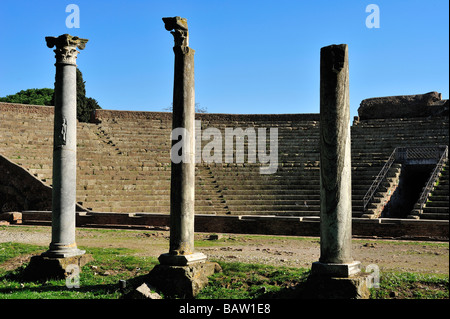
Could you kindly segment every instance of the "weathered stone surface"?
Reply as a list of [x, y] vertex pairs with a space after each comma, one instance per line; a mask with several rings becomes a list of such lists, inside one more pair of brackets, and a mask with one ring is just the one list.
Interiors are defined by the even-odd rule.
[[209, 262], [203, 262], [185, 266], [156, 265], [150, 273], [148, 277], [148, 282], [159, 290], [166, 296], [170, 298], [176, 297], [181, 298], [194, 298], [208, 283], [208, 276], [212, 275], [216, 272], [220, 272], [221, 268], [217, 263]]
[[359, 120], [391, 118], [407, 118], [433, 116], [448, 114], [448, 110], [449, 104], [448, 100], [442, 100], [441, 93], [435, 92], [430, 92], [425, 94], [379, 97], [366, 99], [362, 101], [358, 110]]
[[300, 298], [311, 299], [368, 299], [370, 296], [370, 292], [368, 288], [367, 281], [369, 274], [361, 274], [345, 278], [339, 277], [333, 277], [318, 275], [310, 275], [302, 290]]
[[63, 279], [70, 275], [66, 270], [69, 265], [77, 265], [81, 273], [81, 267], [93, 260], [92, 255], [88, 254], [83, 254], [83, 255], [71, 257], [61, 258], [56, 258], [46, 257], [42, 255], [39, 255], [31, 257], [30, 262], [24, 271], [23, 274], [24, 279], [29, 280]]
[[51, 202], [52, 192], [51, 188], [31, 174], [22, 167], [14, 163], [0, 154], [0, 183], [0, 213], [3, 212], [19, 211], [32, 209], [41, 210], [51, 210]]
[[21, 224], [22, 222], [22, 213], [18, 212], [6, 212], [4, 213], [0, 213], [0, 221], [6, 221], [12, 224]]
[[196, 252], [197, 253], [178, 255], [173, 255], [169, 253], [159, 255], [159, 260], [161, 264], [177, 266], [184, 266], [189, 265], [194, 263], [203, 262], [207, 259], [206, 255], [202, 253]]
[[131, 292], [126, 295], [124, 299], [162, 299], [161, 295], [156, 292], [155, 293], [155, 288], [150, 285], [146, 283], [142, 283], [141, 285]]
[[172, 150], [177, 143], [182, 143], [182, 156], [179, 162], [174, 161], [174, 154], [171, 153], [171, 161], [170, 224], [170, 242], [169, 255], [190, 255], [194, 253], [194, 229], [195, 197], [195, 112], [194, 55], [195, 51], [189, 48], [189, 33], [186, 19], [178, 17], [163, 18], [166, 30], [171, 31], [175, 41], [174, 50], [175, 55], [173, 101], [173, 109], [172, 128], [179, 131], [180, 136], [172, 136]]
[[346, 278], [358, 274], [361, 270], [361, 265], [359, 261], [354, 261], [354, 262], [342, 264], [333, 263], [329, 263], [313, 262], [311, 272], [313, 275], [323, 275], [335, 277], [342, 277]]
[[365, 276], [360, 276], [360, 263], [353, 260], [351, 252], [352, 224], [351, 157], [349, 87], [348, 48], [346, 44], [328, 46], [321, 49], [320, 80], [320, 204], [320, 257], [319, 262], [314, 263], [304, 291], [307, 298], [330, 299], [369, 298]]
[[351, 227], [352, 212], [351, 189], [351, 151], [350, 128], [349, 83], [348, 58], [348, 48], [346, 44], [328, 46], [321, 49], [320, 82], [320, 185], [321, 250], [320, 263], [349, 263], [353, 262], [351, 254]]

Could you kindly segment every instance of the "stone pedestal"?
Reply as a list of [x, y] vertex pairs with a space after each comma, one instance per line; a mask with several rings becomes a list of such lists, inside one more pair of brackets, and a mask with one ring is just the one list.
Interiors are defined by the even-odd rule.
[[148, 279], [149, 284], [158, 288], [163, 293], [165, 297], [172, 298], [185, 298], [187, 299], [195, 297], [208, 283], [208, 277], [221, 270], [220, 266], [216, 263], [208, 262], [197, 262], [190, 265], [182, 266], [162, 265], [164, 264], [156, 265], [150, 273]]
[[53, 169], [52, 202], [52, 239], [49, 249], [43, 256], [58, 258], [72, 257], [80, 255], [85, 252], [78, 249], [75, 240], [76, 181], [77, 170], [76, 165], [77, 156], [76, 152], [77, 116], [76, 69], [77, 48], [83, 50], [88, 40], [64, 34], [58, 37], [46, 37], [46, 41], [49, 48], [56, 47], [54, 51], [56, 60], [54, 128]]
[[360, 273], [356, 275], [348, 277], [333, 277], [314, 274], [310, 275], [307, 280], [300, 298], [305, 299], [368, 299], [370, 295], [367, 283], [367, 277], [371, 274], [364, 274]]
[[187, 255], [174, 255], [169, 253], [163, 254], [160, 255], [158, 259], [160, 263], [161, 264], [165, 265], [182, 266], [192, 265], [192, 264], [206, 261], [207, 257], [205, 254], [198, 252], [195, 253]]
[[36, 280], [59, 279], [64, 279], [71, 273], [67, 271], [68, 266], [76, 265], [81, 273], [81, 267], [87, 263], [93, 260], [92, 256], [88, 254], [77, 256], [60, 258], [48, 257], [41, 255], [31, 257], [30, 262], [26, 269], [24, 271], [23, 276], [25, 280]]
[[312, 265], [311, 274], [316, 275], [321, 275], [335, 277], [340, 277], [344, 278], [356, 275], [361, 271], [361, 263], [358, 261], [352, 261], [354, 262], [338, 264], [340, 263], [330, 263], [314, 262]]

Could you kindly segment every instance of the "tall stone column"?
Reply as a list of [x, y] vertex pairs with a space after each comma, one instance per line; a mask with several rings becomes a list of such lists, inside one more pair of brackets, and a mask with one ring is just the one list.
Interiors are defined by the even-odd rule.
[[169, 252], [159, 256], [160, 264], [155, 266], [149, 274], [148, 279], [149, 283], [163, 292], [166, 296], [184, 298], [191, 298], [198, 294], [208, 283], [208, 277], [214, 273], [221, 270], [218, 264], [206, 261], [207, 257], [204, 253], [194, 252], [194, 225], [195, 211], [194, 206], [195, 196], [195, 101], [194, 78], [194, 51], [189, 46], [189, 37], [186, 19], [178, 17], [163, 18], [166, 30], [171, 31], [175, 41], [174, 51], [175, 55], [175, 66], [173, 100], [173, 128], [172, 132], [171, 167], [170, 241]]
[[173, 122], [172, 141], [172, 150], [179, 150], [174, 145], [181, 143], [182, 154], [178, 161], [173, 161], [177, 154], [171, 154], [172, 161], [171, 166], [170, 231], [170, 246], [169, 253], [161, 255], [159, 259], [161, 264], [176, 265], [183, 265], [206, 260], [206, 255], [194, 252], [195, 174], [195, 94], [194, 71], [194, 50], [189, 47], [189, 33], [186, 19], [178, 17], [163, 18], [166, 30], [171, 31], [175, 44], [173, 49], [175, 56], [173, 102]]
[[75, 272], [80, 272], [83, 265], [92, 260], [92, 256], [77, 248], [75, 239], [76, 219], [76, 144], [77, 122], [76, 66], [77, 48], [83, 50], [88, 40], [65, 34], [58, 37], [45, 37], [48, 48], [56, 47], [54, 51], [56, 59], [54, 126], [53, 166], [52, 209], [52, 239], [47, 251], [39, 255], [31, 257], [30, 262], [23, 274], [24, 278], [33, 280], [55, 278], [65, 278]]
[[320, 72], [320, 192], [321, 201], [320, 222], [320, 257], [319, 262], [313, 264], [313, 270], [339, 277], [347, 277], [360, 272], [360, 263], [353, 261], [351, 251], [352, 226], [351, 175], [351, 155], [350, 122], [348, 48], [346, 44], [328, 46], [321, 49]]
[[351, 176], [351, 149], [350, 126], [349, 87], [348, 54], [348, 48], [346, 44], [326, 46], [321, 49], [320, 68], [320, 200], [321, 205], [320, 218], [320, 257], [318, 262], [314, 262], [303, 292], [305, 298], [330, 299], [364, 299], [369, 297], [368, 283], [368, 276], [360, 272], [360, 262], [353, 260], [351, 250], [352, 229]]
[[58, 37], [46, 37], [46, 41], [49, 48], [55, 47], [56, 66], [55, 87], [54, 136], [53, 163], [52, 222], [52, 239], [49, 249], [44, 255], [48, 257], [65, 258], [81, 255], [85, 252], [78, 249], [75, 240], [75, 218], [76, 196], [76, 163], [77, 155], [76, 151], [77, 119], [76, 62], [78, 49], [83, 50], [88, 40], [65, 34]]

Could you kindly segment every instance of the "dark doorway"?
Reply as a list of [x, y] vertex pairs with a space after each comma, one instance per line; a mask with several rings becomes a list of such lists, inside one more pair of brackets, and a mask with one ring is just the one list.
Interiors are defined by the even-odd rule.
[[408, 165], [406, 164], [402, 166], [400, 175], [399, 184], [383, 211], [381, 217], [394, 218], [405, 218], [413, 209], [415, 204], [418, 200], [435, 166], [436, 165]]

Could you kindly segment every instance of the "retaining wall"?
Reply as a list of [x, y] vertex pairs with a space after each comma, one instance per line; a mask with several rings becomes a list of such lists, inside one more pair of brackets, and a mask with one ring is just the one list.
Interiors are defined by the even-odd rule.
[[[195, 219], [195, 231], [200, 232], [252, 234], [271, 235], [304, 236], [320, 237], [320, 217], [300, 217], [258, 216], [254, 215], [248, 216], [228, 215], [224, 216], [196, 214]], [[449, 240], [449, 220], [427, 220], [382, 218], [376, 219], [352, 218], [352, 233], [354, 237], [388, 238], [393, 239], [436, 240]], [[77, 227], [100, 227], [142, 229], [159, 229], [168, 230], [170, 223], [170, 215], [166, 214], [138, 213], [129, 213], [77, 212]], [[51, 212], [37, 211], [24, 211], [22, 215], [22, 224], [35, 224], [49, 225], [51, 221]]]

